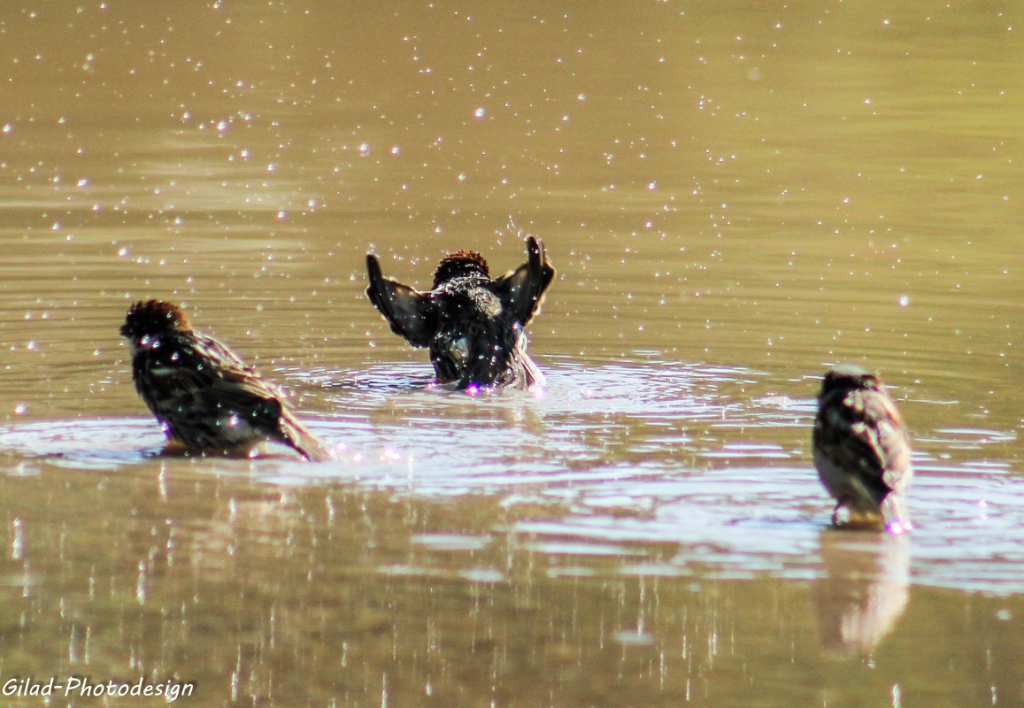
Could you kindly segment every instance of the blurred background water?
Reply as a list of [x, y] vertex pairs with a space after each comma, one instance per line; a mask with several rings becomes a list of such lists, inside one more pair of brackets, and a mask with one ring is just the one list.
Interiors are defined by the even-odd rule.
[[[1021, 468], [1021, 191], [1021, 9], [1009, 3], [884, 2], [567, 4], [455, 2], [274, 2], [262, 4], [14, 3], [0, 8], [0, 463], [0, 498], [9, 549], [0, 560], [0, 681], [29, 675], [196, 680], [202, 704], [307, 705], [1019, 705], [1024, 698], [1024, 479]], [[199, 330], [218, 336], [288, 391], [309, 426], [339, 451], [337, 464], [303, 464], [275, 447], [256, 460], [158, 458], [162, 434], [135, 394], [118, 328], [131, 301], [152, 296], [184, 304]], [[541, 237], [559, 274], [530, 330], [531, 351], [549, 379], [544, 393], [473, 396], [430, 388], [429, 358], [394, 335], [365, 298], [364, 254], [378, 253], [388, 275], [424, 288], [447, 251], [479, 249], [499, 274], [526, 260], [523, 232]], [[881, 373], [912, 431], [918, 476], [908, 498], [917, 529], [909, 540], [828, 531], [831, 506], [810, 462], [810, 430], [821, 372], [843, 360]]]

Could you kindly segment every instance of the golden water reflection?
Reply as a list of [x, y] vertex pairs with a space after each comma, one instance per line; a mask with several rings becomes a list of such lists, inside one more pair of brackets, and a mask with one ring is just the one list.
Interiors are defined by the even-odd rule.
[[[542, 3], [277, 1], [253, 4], [42, 3], [0, 6], [0, 489], [8, 551], [0, 553], [0, 677], [60, 675], [197, 680], [202, 703], [345, 705], [1012, 705], [1024, 700], [1021, 627], [1024, 568], [1020, 325], [1021, 279], [1021, 9], [1011, 3], [879, 2], [752, 3], [688, 1], [558, 6]], [[135, 394], [118, 328], [131, 301], [148, 296], [182, 302], [195, 322], [287, 388], [310, 427], [341, 450], [337, 466], [303, 465], [284, 455], [249, 461], [151, 459], [161, 435]], [[365, 298], [364, 254], [374, 251], [398, 280], [424, 286], [438, 257], [456, 248], [480, 249], [498, 273], [522, 261], [520, 229], [543, 239], [559, 275], [530, 331], [530, 350], [549, 378], [544, 397], [461, 397], [425, 389], [430, 363], [393, 334]], [[816, 480], [807, 445], [820, 374], [839, 360], [878, 370], [891, 386], [914, 438], [917, 479], [909, 494], [917, 529], [908, 542], [824, 533], [831, 504]]]
[[[45, 467], [36, 476], [2, 478], [3, 512], [8, 520], [0, 665], [3, 677], [65, 675], [195, 681], [202, 703], [380, 705], [475, 705], [492, 699], [497, 704], [735, 705], [787, 697], [794, 702], [887, 703], [895, 685], [908, 703], [947, 689], [945, 705], [971, 705], [995, 691], [1011, 700], [1021, 685], [1021, 598], [960, 594], [918, 587], [904, 617], [891, 628], [907, 599], [905, 553], [868, 538], [852, 543], [823, 536], [824, 579], [808, 585], [769, 576], [730, 581], [713, 572], [666, 572], [675, 544], [635, 544], [627, 551], [602, 555], [530, 551], [530, 537], [509, 531], [521, 513], [484, 500], [427, 501], [337, 487], [274, 488], [239, 478], [169, 474], [168, 462], [153, 461], [128, 474], [84, 474]], [[841, 642], [864, 653], [837, 663], [824, 623], [860, 628]], [[903, 559], [873, 560], [894, 552]], [[630, 571], [644, 560], [647, 572]]]
[[855, 653], [870, 654], [891, 632], [906, 609], [909, 599], [910, 561], [910, 540], [906, 537], [873, 534], [845, 533], [830, 530], [822, 533], [821, 554], [826, 576], [813, 583], [812, 597], [818, 624], [818, 633], [823, 649], [836, 652], [840, 656]]

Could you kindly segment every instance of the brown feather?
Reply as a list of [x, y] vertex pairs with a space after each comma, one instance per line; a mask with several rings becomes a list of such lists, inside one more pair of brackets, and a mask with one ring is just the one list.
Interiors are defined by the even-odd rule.
[[852, 366], [842, 365], [828, 372], [823, 381], [813, 436], [814, 459], [822, 483], [837, 501], [836, 512], [845, 507], [854, 516], [880, 517], [887, 528], [897, 531], [909, 529], [911, 525], [902, 496], [913, 477], [910, 442], [897, 407], [877, 377]]
[[290, 445], [307, 459], [330, 459], [330, 450], [307, 431], [286, 407], [283, 392], [248, 366], [228, 347], [216, 340], [193, 331], [184, 313], [174, 304], [152, 300], [131, 305], [121, 332], [131, 345], [133, 380], [140, 395], [160, 423], [170, 441], [193, 451], [245, 452], [264, 439]]
[[454, 382], [460, 389], [507, 386], [524, 388], [543, 384], [543, 375], [527, 353], [526, 325], [538, 310], [544, 293], [556, 273], [548, 262], [541, 242], [530, 236], [527, 240], [528, 263], [492, 281], [485, 257], [473, 251], [459, 251], [446, 256], [435, 271], [433, 288], [428, 292], [420, 292], [382, 276], [378, 260], [372, 255], [367, 256], [368, 279], [367, 296], [389, 323], [393, 331], [417, 347], [428, 347], [438, 382]]
[[477, 252], [460, 250], [443, 258], [434, 273], [433, 287], [436, 288], [443, 283], [456, 278], [465, 277], [474, 277], [489, 278], [489, 267], [484, 257]]

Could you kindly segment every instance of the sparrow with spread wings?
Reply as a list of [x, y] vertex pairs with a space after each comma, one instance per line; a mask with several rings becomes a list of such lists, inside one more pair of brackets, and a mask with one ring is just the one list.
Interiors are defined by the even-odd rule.
[[415, 347], [428, 347], [438, 383], [453, 383], [462, 390], [509, 386], [526, 389], [544, 383], [543, 375], [527, 353], [526, 326], [539, 309], [542, 297], [555, 275], [555, 269], [548, 263], [542, 243], [530, 236], [527, 240], [528, 262], [499, 278], [491, 279], [486, 261], [478, 252], [460, 251], [446, 256], [435, 271], [432, 290], [421, 292], [383, 276], [379, 262], [373, 254], [367, 256], [369, 283], [366, 295], [390, 324], [392, 331], [402, 336]]

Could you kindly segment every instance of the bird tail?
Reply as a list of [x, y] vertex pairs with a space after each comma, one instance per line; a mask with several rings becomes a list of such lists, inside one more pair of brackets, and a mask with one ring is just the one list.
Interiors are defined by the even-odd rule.
[[886, 530], [895, 535], [907, 532], [912, 529], [912, 524], [906, 504], [902, 494], [895, 492], [890, 492], [885, 498], [881, 505], [881, 510]]
[[283, 411], [279, 420], [279, 428], [283, 442], [294, 449], [307, 460], [320, 462], [334, 459], [331, 449], [314, 435], [287, 411]]

